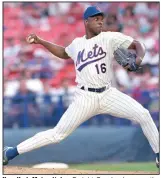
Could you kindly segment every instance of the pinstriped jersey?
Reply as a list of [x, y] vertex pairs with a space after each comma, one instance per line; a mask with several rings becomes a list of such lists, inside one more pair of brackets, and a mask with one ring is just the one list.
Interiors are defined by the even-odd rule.
[[96, 36], [86, 40], [86, 36], [75, 38], [70, 45], [65, 48], [66, 53], [74, 60], [75, 67], [76, 73], [76, 82], [77, 82], [79, 86], [84, 86], [96, 88], [102, 87], [108, 85], [110, 82], [111, 84], [113, 68], [112, 65], [113, 53], [120, 45], [125, 48], [128, 48], [131, 43], [132, 43], [133, 39], [132, 37], [124, 35], [124, 34], [117, 32], [101, 32], [100, 34]]

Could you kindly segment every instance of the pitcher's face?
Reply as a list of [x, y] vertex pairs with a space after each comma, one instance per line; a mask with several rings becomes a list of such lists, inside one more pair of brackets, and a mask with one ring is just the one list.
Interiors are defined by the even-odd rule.
[[90, 31], [96, 35], [97, 35], [102, 31], [104, 23], [104, 17], [101, 15], [95, 15], [97, 16], [90, 17], [85, 21], [85, 25], [88, 30], [89, 28], [89, 32]]

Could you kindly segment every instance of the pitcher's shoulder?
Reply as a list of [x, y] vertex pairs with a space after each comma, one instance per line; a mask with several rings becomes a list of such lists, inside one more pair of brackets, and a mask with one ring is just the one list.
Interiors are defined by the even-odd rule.
[[108, 41], [112, 39], [114, 35], [113, 36], [113, 32], [109, 31], [105, 32], [102, 32], [101, 35], [101, 39], [105, 41]]

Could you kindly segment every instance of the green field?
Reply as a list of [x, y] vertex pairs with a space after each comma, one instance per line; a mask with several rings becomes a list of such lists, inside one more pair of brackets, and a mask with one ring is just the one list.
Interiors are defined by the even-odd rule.
[[154, 162], [149, 162], [147, 163], [101, 163], [85, 164], [80, 164], [70, 165], [69, 167], [73, 169], [88, 170], [92, 170], [109, 171], [156, 171], [154, 172], [158, 171], [158, 170]]

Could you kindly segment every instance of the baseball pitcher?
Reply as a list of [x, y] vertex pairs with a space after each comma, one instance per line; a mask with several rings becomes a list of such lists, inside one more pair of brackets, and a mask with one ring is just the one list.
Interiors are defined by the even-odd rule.
[[[111, 86], [112, 75], [113, 71], [112, 66], [112, 62], [113, 58], [128, 71], [134, 72], [138, 70], [145, 54], [145, 48], [143, 44], [131, 37], [118, 32], [102, 32], [103, 26], [104, 14], [101, 10], [94, 6], [90, 6], [85, 11], [83, 17], [86, 34], [82, 37], [75, 38], [68, 47], [63, 47], [46, 41], [34, 34], [30, 34], [27, 38], [28, 43], [33, 44], [40, 44], [54, 55], [65, 60], [72, 58], [75, 66], [77, 87], [76, 86], [75, 96], [73, 101], [60, 120], [56, 127], [52, 129], [38, 133], [32, 137], [26, 140], [14, 147], [5, 147], [3, 153], [3, 164], [5, 165], [13, 158], [24, 153], [53, 143], [57, 143], [61, 141], [71, 134], [78, 126], [93, 116], [100, 114], [109, 114], [116, 117], [129, 119], [129, 120], [137, 122], [141, 127], [154, 152], [156, 153], [156, 164], [159, 168], [159, 134], [155, 124], [148, 110], [132, 98], [129, 96], [119, 91], [115, 88]], [[129, 49], [133, 49], [137, 52], [135, 55], [131, 53]]]

